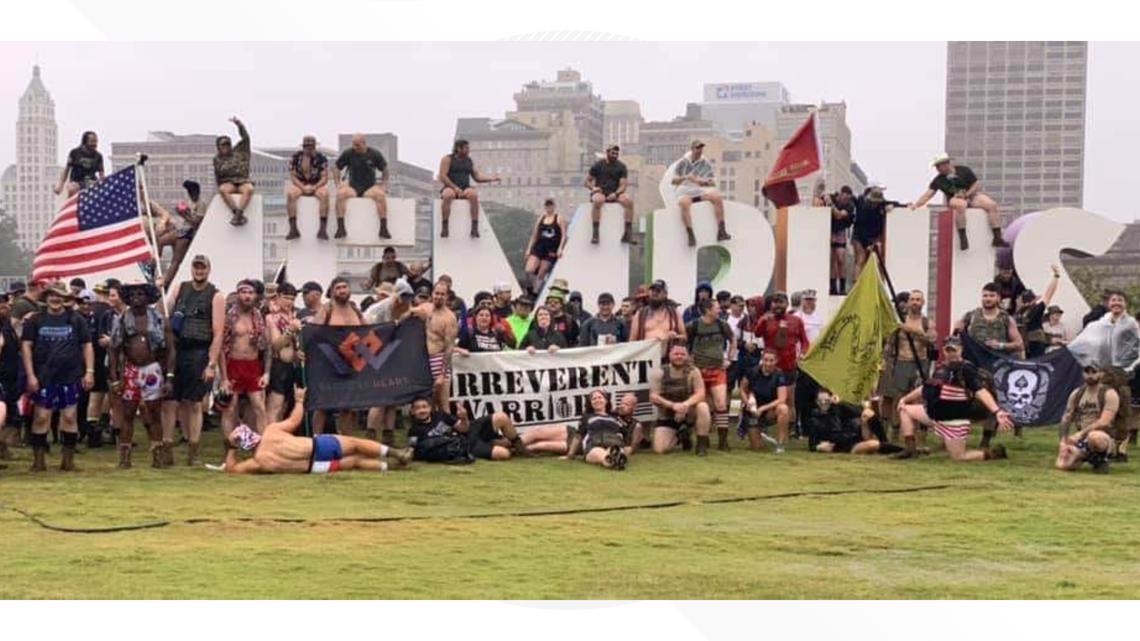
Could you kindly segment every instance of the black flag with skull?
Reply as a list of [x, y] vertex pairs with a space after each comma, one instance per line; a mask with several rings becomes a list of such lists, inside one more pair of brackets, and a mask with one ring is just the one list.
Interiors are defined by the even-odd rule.
[[1032, 360], [1016, 359], [989, 349], [963, 334], [963, 354], [965, 358], [992, 375], [995, 394], [999, 405], [1010, 414], [1017, 425], [1034, 426], [1057, 424], [1063, 416], [1069, 394], [1082, 384], [1081, 365], [1067, 349], [1059, 349]]

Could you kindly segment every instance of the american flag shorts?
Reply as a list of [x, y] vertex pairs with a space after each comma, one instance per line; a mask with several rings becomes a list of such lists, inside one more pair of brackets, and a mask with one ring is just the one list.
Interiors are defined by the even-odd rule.
[[958, 440], [964, 440], [969, 436], [971, 429], [971, 423], [967, 420], [951, 420], [942, 422], [934, 421], [932, 427], [933, 431], [945, 440], [949, 441]]

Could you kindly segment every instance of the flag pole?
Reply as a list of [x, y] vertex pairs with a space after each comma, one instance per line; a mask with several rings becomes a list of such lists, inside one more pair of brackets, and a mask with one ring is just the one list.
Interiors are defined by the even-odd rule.
[[[900, 320], [900, 324], [905, 325], [906, 318], [902, 310], [899, 309], [896, 302], [897, 296], [892, 280], [886, 268], [885, 262], [880, 252], [877, 244], [872, 244], [871, 249], [877, 260], [878, 268], [886, 283], [891, 296], [892, 305], [899, 316]], [[905, 332], [909, 346], [915, 359], [915, 363], [922, 381], [925, 382], [928, 378], [925, 369], [922, 364], [922, 360], [917, 351], [914, 339], [910, 332]]]
[[[144, 224], [141, 219], [144, 207], [149, 228], [148, 244], [155, 262], [155, 273], [160, 293], [160, 303], [164, 318], [169, 318], [166, 300], [167, 293], [164, 284], [165, 279], [162, 270], [161, 257], [158, 252], [157, 233], [155, 229], [148, 191], [146, 186], [144, 165], [146, 160], [145, 154], [139, 154], [136, 164], [136, 178], [141, 186], [142, 196], [142, 203], [139, 209], [140, 225]], [[144, 225], [143, 230], [145, 236], [147, 230]]]

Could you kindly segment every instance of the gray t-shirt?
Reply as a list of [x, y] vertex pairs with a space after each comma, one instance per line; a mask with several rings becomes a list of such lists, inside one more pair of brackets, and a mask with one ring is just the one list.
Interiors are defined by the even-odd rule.
[[395, 298], [390, 297], [372, 305], [364, 312], [364, 318], [367, 323], [371, 324], [393, 322], [393, 310]]
[[595, 315], [583, 323], [579, 342], [579, 346], [592, 346], [628, 342], [628, 330], [624, 322], [615, 315], [608, 320], [604, 320]]

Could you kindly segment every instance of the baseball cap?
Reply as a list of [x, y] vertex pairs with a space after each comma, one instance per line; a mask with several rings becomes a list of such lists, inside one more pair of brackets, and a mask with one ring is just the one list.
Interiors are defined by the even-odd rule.
[[191, 262], [191, 265], [203, 265], [208, 268], [211, 267], [211, 263], [208, 257], [202, 254], [199, 254], [194, 256]]
[[302, 294], [307, 294], [314, 291], [319, 294], [323, 292], [323, 287], [318, 283], [314, 281], [309, 281], [304, 283], [302, 287]]
[[801, 292], [801, 299], [813, 299], [813, 300], [817, 298], [817, 291], [812, 289], [808, 289]]
[[934, 166], [950, 161], [950, 156], [945, 152], [939, 152], [931, 161], [931, 165]]
[[533, 307], [534, 303], [533, 299], [528, 295], [524, 294], [515, 299], [514, 304], [524, 306]]
[[570, 292], [569, 299], [571, 301], [576, 301], [581, 302], [583, 298], [581, 292], [577, 291]]
[[952, 348], [957, 350], [961, 350], [962, 346], [962, 341], [960, 337], [956, 335], [951, 335], [946, 337], [943, 344], [943, 348]]
[[9, 294], [13, 294], [25, 292], [27, 289], [26, 284], [22, 281], [14, 281], [9, 284], [7, 292], [8, 291]]
[[377, 297], [387, 297], [392, 296], [395, 292], [395, 288], [392, 282], [384, 282], [374, 289]]
[[616, 143], [612, 143], [606, 147], [606, 151], [615, 150], [620, 150], [620, 146]]
[[705, 146], [705, 143], [699, 139], [694, 139], [690, 145], [690, 149], [693, 149]]
[[615, 301], [614, 296], [608, 292], [604, 292], [598, 295], [597, 301], [599, 305], [604, 303], [613, 304]]
[[493, 294], [498, 294], [504, 292], [511, 292], [512, 288], [509, 283], [503, 281], [499, 281], [494, 284], [492, 288]]
[[657, 279], [652, 282], [649, 287], [650, 290], [659, 289], [667, 293], [668, 289], [666, 282], [662, 279]]
[[107, 294], [109, 291], [109, 287], [106, 281], [102, 281], [97, 283], [93, 286], [93, 291], [97, 294]]
[[86, 289], [79, 292], [78, 299], [86, 303], [90, 303], [95, 302], [97, 298], [94, 292], [88, 289]]

